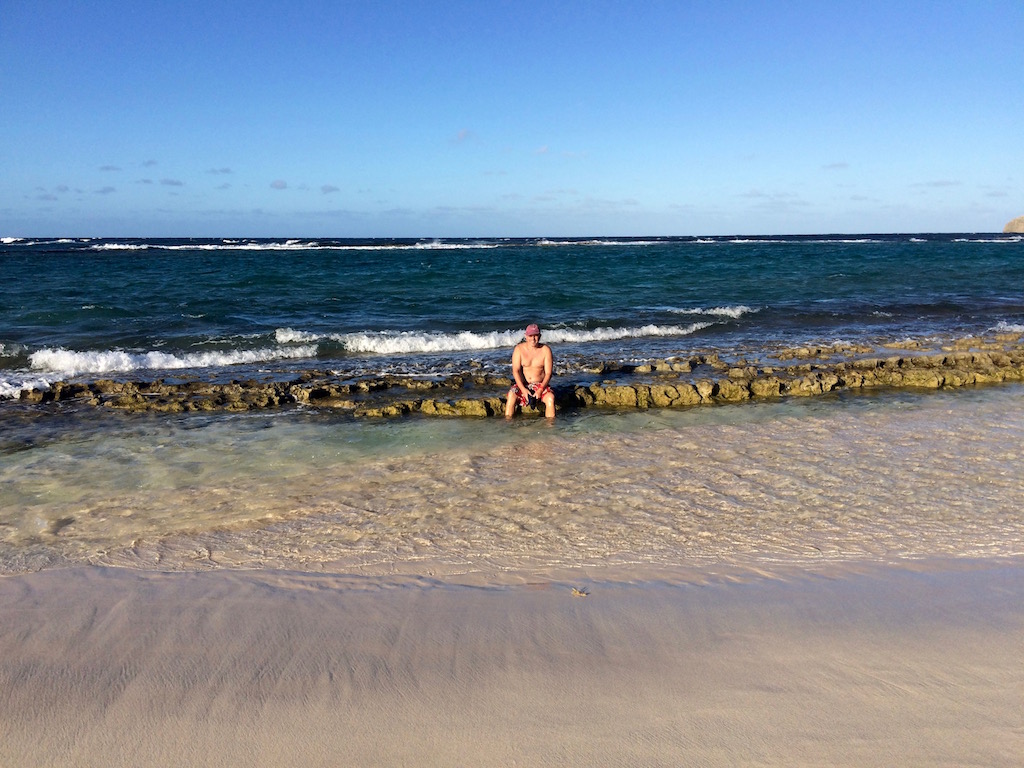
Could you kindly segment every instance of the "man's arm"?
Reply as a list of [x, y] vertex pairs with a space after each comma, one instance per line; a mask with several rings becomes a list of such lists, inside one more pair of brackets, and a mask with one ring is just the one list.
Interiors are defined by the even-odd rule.
[[521, 392], [528, 392], [527, 386], [523, 376], [523, 369], [520, 348], [518, 344], [513, 351], [511, 366], [514, 380]]
[[550, 347], [545, 345], [543, 358], [544, 368], [544, 375], [541, 383], [541, 387], [547, 387], [553, 374], [553, 354]]

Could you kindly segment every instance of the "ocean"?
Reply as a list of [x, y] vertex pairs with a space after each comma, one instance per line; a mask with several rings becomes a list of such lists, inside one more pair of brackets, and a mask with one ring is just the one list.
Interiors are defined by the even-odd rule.
[[25, 396], [60, 382], [188, 382], [291, 381], [315, 374], [351, 384], [390, 375], [428, 381], [453, 376], [507, 375], [511, 348], [534, 321], [555, 353], [556, 387], [591, 382], [611, 369], [696, 356], [761, 365], [793, 349], [971, 348], [972, 338], [1024, 336], [1024, 237], [998, 234], [767, 237], [429, 240], [57, 239], [3, 238], [0, 252], [0, 574], [87, 563], [151, 569], [259, 568], [412, 574], [493, 580], [598, 567], [694, 575], [735, 568], [758, 572], [828, 563], [916, 558], [1013, 556], [1024, 553], [1024, 520], [1012, 501], [1021, 498], [1022, 386], [1012, 383], [954, 391], [841, 393], [815, 398], [674, 409], [565, 409], [553, 425], [538, 419], [359, 418], [349, 411], [290, 404], [243, 412], [133, 413], [69, 402], [35, 402]]

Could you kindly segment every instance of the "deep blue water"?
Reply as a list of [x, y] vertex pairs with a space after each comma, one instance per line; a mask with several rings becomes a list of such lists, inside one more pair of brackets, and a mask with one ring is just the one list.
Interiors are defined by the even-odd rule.
[[539, 322], [565, 371], [594, 359], [648, 359], [703, 349], [742, 354], [779, 346], [840, 341], [873, 343], [909, 338], [954, 338], [1000, 330], [1024, 330], [1024, 238], [1018, 235], [923, 235], [897, 235], [567, 240], [342, 241], [264, 240], [3, 240], [0, 245], [0, 396], [14, 397], [22, 388], [72, 377], [157, 376], [170, 372], [238, 377], [313, 368], [362, 374], [390, 371], [440, 373], [476, 365], [501, 368], [527, 322]]

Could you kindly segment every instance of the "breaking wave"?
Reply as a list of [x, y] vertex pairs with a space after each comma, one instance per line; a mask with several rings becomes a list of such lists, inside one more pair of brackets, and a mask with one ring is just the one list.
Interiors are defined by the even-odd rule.
[[671, 309], [667, 310], [676, 314], [698, 315], [728, 317], [733, 319], [737, 319], [743, 315], [760, 311], [758, 308], [754, 308], [744, 305], [726, 306], [710, 308]]
[[[367, 331], [338, 334], [317, 334], [289, 328], [279, 328], [274, 335], [279, 344], [321, 342], [328, 340], [340, 343], [348, 353], [393, 355], [424, 353], [463, 352], [511, 347], [523, 339], [522, 330], [510, 330], [483, 332], [465, 331], [450, 333], [431, 332]], [[553, 328], [544, 330], [544, 340], [554, 343], [581, 343], [611, 341], [630, 338], [686, 336], [713, 325], [709, 322], [698, 322], [687, 325], [651, 325], [617, 328], [609, 327], [590, 329]]]
[[117, 350], [103, 351], [76, 351], [60, 348], [39, 350], [29, 356], [31, 370], [70, 376], [91, 373], [106, 373], [153, 369], [175, 370], [205, 368], [257, 363], [266, 361], [314, 357], [318, 348], [314, 345], [296, 347], [176, 354], [154, 351], [135, 353]]

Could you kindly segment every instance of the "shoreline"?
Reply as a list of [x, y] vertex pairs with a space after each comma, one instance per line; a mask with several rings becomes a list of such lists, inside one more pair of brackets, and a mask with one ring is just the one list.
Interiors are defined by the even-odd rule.
[[1024, 559], [873, 566], [779, 579], [722, 580], [701, 584], [584, 582], [587, 597], [574, 597], [569, 583], [546, 581], [483, 589], [416, 579], [359, 578], [290, 572], [198, 572], [173, 574], [84, 567], [0, 578], [0, 762], [21, 766], [234, 765], [677, 765], [1015, 765], [1024, 746], [1019, 701], [1024, 679], [1018, 655], [1024, 635]]

